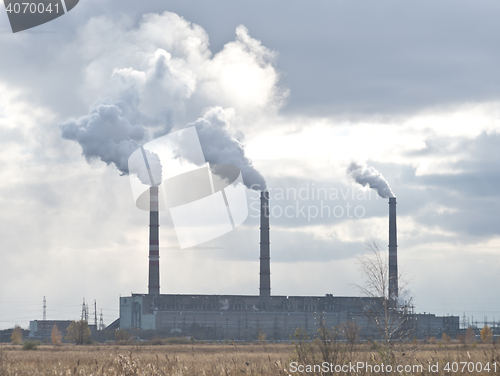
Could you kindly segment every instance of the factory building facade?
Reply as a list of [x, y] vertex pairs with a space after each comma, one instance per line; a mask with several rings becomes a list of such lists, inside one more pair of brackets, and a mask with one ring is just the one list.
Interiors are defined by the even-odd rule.
[[[329, 294], [323, 297], [311, 296], [273, 296], [267, 297], [243, 295], [182, 295], [164, 294], [160, 295], [134, 294], [131, 297], [120, 297], [120, 328], [127, 330], [148, 330], [159, 331], [168, 336], [179, 336], [205, 340], [255, 340], [265, 335], [265, 339], [280, 340], [290, 340], [299, 328], [311, 337], [315, 336], [321, 323], [328, 327], [341, 327], [344, 323], [353, 322], [359, 326], [359, 339], [375, 339], [380, 337], [380, 329], [374, 323], [371, 308], [381, 304], [381, 298], [355, 297], [337, 297]], [[430, 336], [440, 336], [443, 332], [454, 337], [459, 331], [459, 317], [440, 317], [429, 314], [414, 314], [409, 310], [399, 310], [398, 316], [404, 323], [401, 328], [405, 336], [423, 338]]]
[[193, 337], [197, 339], [218, 340], [223, 339], [246, 340], [258, 339], [260, 335], [265, 334], [265, 339], [288, 340], [299, 327], [312, 336], [315, 334], [321, 321], [329, 327], [340, 325], [347, 321], [354, 321], [363, 329], [364, 335], [370, 336], [376, 334], [366, 332], [371, 326], [365, 312], [367, 307], [380, 299], [352, 297], [336, 297], [329, 295], [324, 297], [284, 296], [271, 296], [264, 298], [260, 296], [236, 295], [160, 295], [134, 294], [130, 297], [120, 297], [120, 328], [127, 329], [156, 330], [172, 335]]
[[68, 327], [73, 322], [70, 320], [34, 320], [30, 322], [30, 326], [29, 339], [50, 340], [53, 327], [56, 326], [63, 338], [66, 336]]
[[460, 322], [460, 318], [457, 316], [437, 316], [433, 314], [414, 314], [414, 329], [416, 333], [418, 333], [420, 338], [428, 338], [433, 337], [440, 338], [444, 332], [445, 333], [454, 337], [459, 334]]
[[396, 201], [395, 197], [389, 198], [389, 258], [388, 262], [389, 282], [389, 294], [388, 299], [368, 297], [341, 297], [330, 294], [321, 297], [315, 296], [271, 296], [270, 260], [269, 192], [261, 192], [260, 244], [260, 278], [259, 295], [180, 295], [159, 293], [158, 236], [158, 212], [157, 199], [154, 192], [150, 192], [150, 241], [149, 294], [132, 294], [132, 296], [120, 298], [120, 314], [119, 325], [121, 329], [161, 331], [164, 335], [192, 337], [196, 339], [213, 340], [231, 339], [236, 340], [250, 340], [262, 338], [277, 340], [289, 340], [299, 328], [311, 337], [315, 336], [319, 327], [323, 324], [327, 327], [340, 327], [346, 323], [355, 322], [359, 330], [359, 339], [375, 339], [381, 337], [381, 326], [374, 323], [389, 312], [384, 304], [390, 304], [391, 315], [393, 319], [390, 325], [395, 325], [400, 333], [407, 337], [437, 336], [443, 333], [454, 336], [459, 332], [459, 317], [438, 317], [428, 314], [415, 315], [412, 308], [398, 306], [398, 299]]

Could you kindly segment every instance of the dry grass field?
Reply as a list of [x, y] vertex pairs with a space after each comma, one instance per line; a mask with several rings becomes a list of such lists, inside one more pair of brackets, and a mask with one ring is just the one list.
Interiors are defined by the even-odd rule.
[[23, 351], [21, 346], [7, 345], [0, 348], [0, 376], [23, 375], [208, 375], [278, 375], [286, 366], [288, 359], [293, 352], [293, 346], [288, 344], [279, 345], [243, 344], [232, 345], [203, 343], [190, 345], [184, 344], [149, 346], [115, 346], [103, 345], [87, 346], [65, 345], [57, 347], [40, 345], [36, 351]]
[[[27, 375], [197, 375], [282, 375], [296, 374], [319, 375], [337, 374], [378, 375], [382, 374], [419, 375], [449, 375], [500, 374], [500, 357], [495, 344], [482, 344], [465, 346], [457, 343], [445, 344], [422, 344], [418, 343], [397, 345], [388, 353], [370, 344], [358, 344], [344, 352], [337, 367], [344, 365], [344, 369], [339, 372], [328, 372], [316, 369], [316, 372], [291, 372], [290, 361], [298, 360], [294, 344], [248, 343], [194, 343], [190, 344], [142, 345], [96, 345], [86, 346], [64, 345], [60, 346], [40, 345], [36, 351], [24, 351], [20, 345], [0, 345], [0, 376]], [[350, 363], [362, 362], [372, 366], [384, 364], [400, 365], [414, 368], [410, 371], [397, 372], [396, 368], [391, 372], [362, 369], [352, 372], [352, 368], [345, 368]], [[323, 354], [313, 351], [314, 361], [321, 363]], [[482, 370], [478, 373], [479, 363], [483, 369], [489, 361], [490, 371]], [[451, 362], [449, 373], [444, 369], [447, 362]], [[429, 370], [429, 365], [438, 365], [437, 369]], [[496, 373], [493, 365], [496, 361]], [[310, 346], [306, 351], [313, 350]]]

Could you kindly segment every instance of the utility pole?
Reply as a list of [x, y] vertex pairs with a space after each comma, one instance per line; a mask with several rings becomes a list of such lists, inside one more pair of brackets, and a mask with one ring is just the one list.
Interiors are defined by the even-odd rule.
[[94, 300], [94, 306], [95, 322], [95, 328], [96, 332], [98, 330], [97, 323], [97, 313], [96, 304], [96, 300]]
[[88, 304], [85, 304], [85, 298], [83, 298], [82, 310], [82, 314], [81, 319], [86, 321], [87, 323], [88, 321], [88, 314], [89, 310], [88, 308]]
[[99, 326], [99, 330], [102, 330], [100, 331], [104, 330], [105, 326], [104, 328], [103, 315], [102, 310], [101, 308], [100, 319]]
[[44, 295], [43, 302], [43, 321], [46, 321], [46, 300]]

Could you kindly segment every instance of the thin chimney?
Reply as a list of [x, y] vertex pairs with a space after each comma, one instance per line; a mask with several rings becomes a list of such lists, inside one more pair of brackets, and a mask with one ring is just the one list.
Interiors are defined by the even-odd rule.
[[397, 236], [396, 213], [396, 197], [390, 197], [389, 200], [389, 297], [395, 299], [398, 297], [398, 274], [397, 251]]
[[261, 193], [261, 207], [260, 230], [260, 296], [271, 296], [270, 279], [270, 246], [269, 223], [269, 192], [267, 191]]
[[159, 274], [159, 224], [158, 201], [158, 186], [151, 186], [149, 190], [150, 194], [150, 213], [149, 246], [149, 277], [148, 294], [156, 295], [160, 293]]

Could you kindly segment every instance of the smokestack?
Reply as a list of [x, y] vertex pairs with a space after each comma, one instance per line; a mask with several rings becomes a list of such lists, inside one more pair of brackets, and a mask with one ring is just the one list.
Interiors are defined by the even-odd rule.
[[270, 247], [269, 224], [269, 191], [261, 191], [261, 208], [260, 231], [260, 296], [270, 296]]
[[398, 296], [398, 276], [397, 253], [397, 236], [396, 213], [396, 197], [390, 197], [389, 200], [389, 297], [395, 300]]
[[148, 294], [152, 294], [156, 295], [160, 293], [159, 274], [159, 224], [158, 201], [158, 186], [151, 186], [149, 190], [150, 194], [150, 214], [149, 247], [149, 277]]

